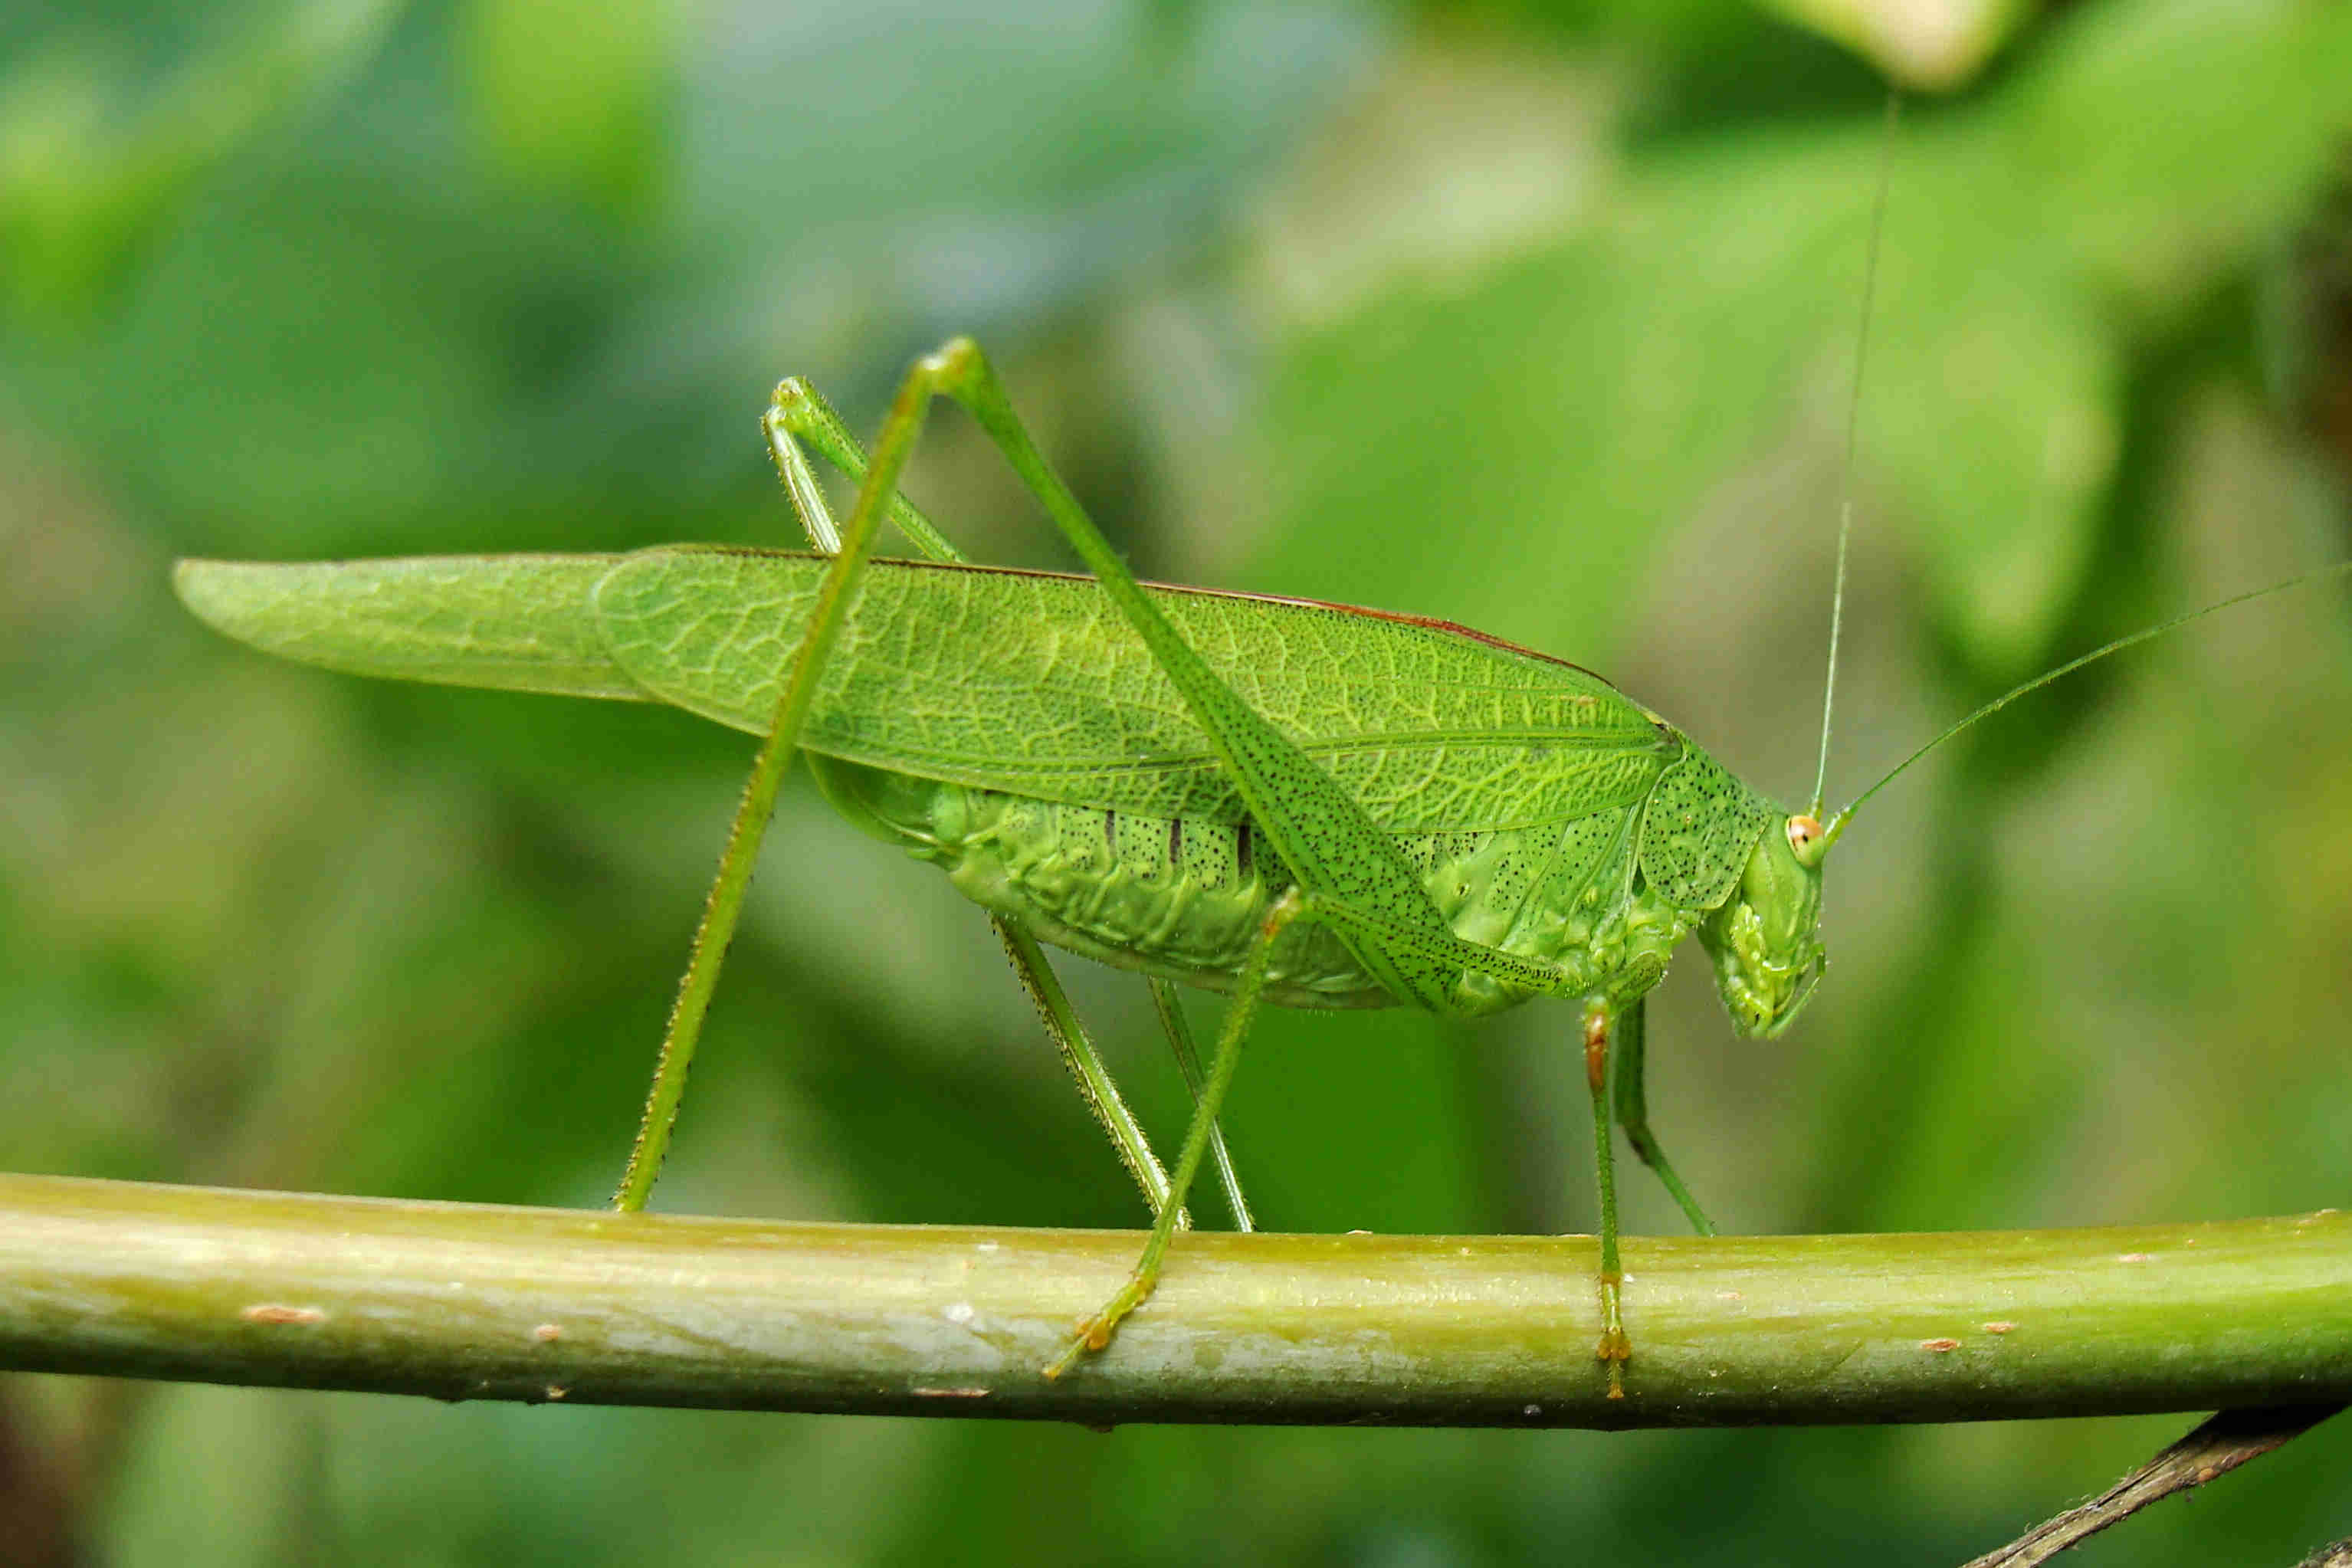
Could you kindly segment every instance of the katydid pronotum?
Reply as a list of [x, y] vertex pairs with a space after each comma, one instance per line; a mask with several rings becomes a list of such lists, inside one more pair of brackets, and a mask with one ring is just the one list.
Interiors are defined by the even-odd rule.
[[[1615, 1398], [1628, 1361], [1612, 1149], [1612, 1121], [1704, 1235], [1713, 1231], [1647, 1126], [1643, 1005], [1681, 937], [1699, 936], [1736, 1030], [1770, 1037], [1789, 1026], [1824, 971], [1818, 924], [1823, 858], [1870, 791], [1825, 822], [1821, 797], [1791, 813], [1746, 787], [1672, 725], [1586, 670], [1444, 623], [1329, 605], [1139, 584], [1033, 444], [981, 351], [957, 339], [911, 369], [867, 458], [824, 402], [796, 379], [781, 386], [762, 426], [814, 553], [680, 545], [621, 555], [483, 556], [288, 565], [183, 562], [176, 579], [184, 602], [218, 630], [272, 652], [352, 673], [608, 699], [667, 701], [763, 738], [680, 990], [617, 1207], [641, 1208], [663, 1158], [692, 1050], [783, 773], [803, 753], [829, 800], [860, 827], [937, 864], [994, 920], [1018, 974], [1156, 1215], [1135, 1271], [1045, 1370], [1062, 1374], [1150, 1296], [1197, 1173], [1213, 1151], [1239, 1223], [1249, 1223], [1216, 1127], [1255, 1006], [1414, 1006], [1477, 1016], [1550, 994], [1580, 1006], [1600, 1196], [1600, 1363]], [[1005, 571], [966, 564], [896, 488], [934, 396], [965, 405], [1076, 550], [1091, 577]], [[1045, 964], [1039, 940], [1149, 975], [1198, 1101], [1172, 1173], [1163, 1174]], [[1208, 1073], [1193, 1068], [1171, 981], [1231, 993]], [[1953, 725], [1894, 772], [2030, 689], [2223, 605], [2211, 605], [2119, 640], [2022, 686]], [[802, 443], [861, 481], [846, 527], [836, 532]], [[924, 563], [870, 559], [886, 515], [931, 559]]]

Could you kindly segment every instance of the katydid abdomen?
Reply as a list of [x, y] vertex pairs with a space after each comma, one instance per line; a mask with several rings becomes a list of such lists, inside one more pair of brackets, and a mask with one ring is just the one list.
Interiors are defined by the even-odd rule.
[[[959, 891], [987, 909], [1024, 921], [1041, 940], [1099, 962], [1219, 991], [1229, 990], [1275, 903], [1296, 880], [1262, 846], [1251, 822], [1152, 817], [934, 781], [811, 755], [828, 796], [854, 820], [943, 869]], [[1540, 827], [1406, 836], [1397, 840], [1457, 936], [1573, 971], [1593, 990], [1644, 992], [1663, 969], [1666, 951], [1690, 923], [1634, 878], [1633, 811]], [[1308, 927], [1272, 962], [1265, 999], [1293, 1007], [1352, 1008], [1402, 1005], [1329, 931]], [[1459, 1012], [1476, 1015], [1516, 1005], [1530, 993], [1472, 980], [1463, 986]]]
[[[827, 796], [854, 824], [941, 868], [965, 896], [1082, 956], [1214, 990], [1229, 989], [1275, 903], [1295, 881], [1216, 765], [1182, 700], [1091, 577], [877, 561], [862, 587], [801, 740]], [[1152, 596], [1221, 677], [1350, 790], [1393, 842], [1459, 938], [1546, 964], [1561, 977], [1547, 989], [1632, 1002], [1655, 984], [1676, 942], [1724, 907], [1751, 857], [1787, 815], [1739, 784], [1678, 731], [1588, 670], [1448, 625], [1337, 605], [1157, 587]], [[268, 650], [353, 673], [676, 704], [748, 732], [762, 729], [827, 558], [793, 552], [673, 546], [626, 556], [487, 557], [284, 565], [187, 563], [178, 580], [190, 606], [221, 630]], [[1400, 1005], [1329, 928], [1305, 926], [1274, 960], [1265, 997], [1283, 1005], [1347, 1009]], [[1485, 974], [1464, 973], [1450, 1011], [1489, 1014], [1537, 994]]]

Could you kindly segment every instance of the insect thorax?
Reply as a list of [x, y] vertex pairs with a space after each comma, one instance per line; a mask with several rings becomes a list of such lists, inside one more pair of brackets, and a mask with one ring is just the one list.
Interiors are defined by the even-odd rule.
[[[1024, 921], [1041, 940], [1107, 963], [1219, 991], [1229, 989], [1270, 909], [1294, 880], [1251, 823], [1165, 818], [1059, 803], [811, 756], [827, 797], [859, 827], [940, 867], [973, 902]], [[1653, 888], [1642, 867], [1643, 803], [1526, 828], [1397, 836], [1397, 846], [1459, 936], [1560, 967], [1562, 994], [1637, 997], [1662, 977], [1670, 950], [1706, 911], [1678, 909]], [[1277, 951], [1266, 996], [1279, 1005], [1318, 1009], [1399, 1005], [1327, 928], [1304, 927]], [[1465, 975], [1453, 1011], [1475, 1016], [1505, 1009], [1538, 993]]]

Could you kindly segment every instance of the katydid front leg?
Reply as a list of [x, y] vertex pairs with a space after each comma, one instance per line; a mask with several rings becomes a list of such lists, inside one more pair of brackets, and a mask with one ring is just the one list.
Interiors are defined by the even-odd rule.
[[1644, 1083], [1646, 1052], [1645, 998], [1638, 998], [1623, 1006], [1616, 1017], [1611, 1046], [1614, 1059], [1612, 1069], [1616, 1119], [1635, 1152], [1651, 1168], [1685, 1213], [1697, 1236], [1715, 1237], [1717, 1230], [1673, 1168], [1649, 1124]]
[[[1173, 1228], [1172, 1206], [1182, 1202], [1199, 1165], [1277, 942], [1288, 926], [1303, 920], [1326, 924], [1393, 997], [1438, 1011], [1455, 1012], [1465, 976], [1486, 976], [1536, 991], [1567, 992], [1570, 981], [1556, 968], [1457, 937], [1397, 847], [1350, 794], [1228, 687], [1164, 617], [1036, 448], [977, 346], [961, 338], [917, 363], [903, 383], [876, 447], [840, 560], [850, 563], [871, 545], [856, 522], [879, 515], [934, 395], [949, 395], [971, 411], [1080, 556], [1182, 698], [1256, 826], [1297, 881], [1271, 912], [1238, 981], [1211, 1071], [1172, 1181], [1171, 1207], [1162, 1214], [1127, 1286], [1085, 1323], [1077, 1340], [1046, 1372], [1057, 1375], [1085, 1350], [1105, 1346], [1120, 1320], [1149, 1297]], [[1604, 1293], [1612, 1309], [1599, 1350], [1613, 1373], [1626, 1348], [1612, 1281]], [[1614, 1188], [1603, 1184], [1604, 1279], [1615, 1270]], [[1604, 1151], [1608, 1104], [1604, 1091], [1596, 1098]]]
[[[1163, 1028], [1196, 1107], [1204, 1092], [1205, 1080], [1179, 991], [1173, 983], [1155, 977], [1149, 981], [1150, 991]], [[1255, 1229], [1254, 1220], [1219, 1125], [1212, 1129], [1210, 1151], [1236, 1230], [1246, 1233]]]
[[1622, 1365], [1631, 1356], [1631, 1343], [1622, 1327], [1622, 1273], [1619, 1247], [1610, 1099], [1608, 1091], [1612, 1036], [1622, 1015], [1602, 1001], [1589, 1003], [1584, 1020], [1585, 1063], [1592, 1110], [1600, 1221], [1600, 1295], [1602, 1330], [1595, 1355], [1608, 1367], [1610, 1399], [1622, 1398]]

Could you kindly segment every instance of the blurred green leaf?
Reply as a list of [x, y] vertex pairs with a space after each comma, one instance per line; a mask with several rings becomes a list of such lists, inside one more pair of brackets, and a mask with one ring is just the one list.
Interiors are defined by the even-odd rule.
[[1977, 75], [1995, 51], [2032, 16], [2029, 0], [1762, 0], [1769, 8], [1834, 39], [1869, 58], [1895, 82], [1913, 89], [1938, 90], [1955, 88]]
[[[1264, 569], [1286, 589], [1393, 605], [1409, 593], [1472, 622], [1552, 646], [1604, 652], [1661, 519], [1675, 518], [1796, 414], [1826, 443], [1837, 440], [1859, 311], [1859, 265], [1881, 151], [1877, 132], [1781, 131], [1622, 154], [1590, 179], [1591, 196], [1560, 211], [1560, 236], [1467, 278], [1397, 277], [1362, 313], [1301, 331], [1270, 403], [1266, 458], [1286, 521]], [[1865, 489], [1882, 484], [1927, 558], [1937, 609], [1974, 665], [2005, 679], [2030, 674], [2080, 587], [2121, 443], [2126, 358], [2138, 342], [2200, 305], [2226, 261], [2315, 196], [2347, 127], [2347, 12], [2292, 7], [2253, 13], [2166, 5], [2085, 16], [2013, 84], [1908, 131], [1895, 145], [1861, 447]], [[1475, 584], [1494, 560], [1557, 585], [1551, 624], [1512, 626]], [[1356, 521], [1374, 502], [1427, 518], [1427, 530], [1374, 557], [1350, 547]], [[2128, 159], [2104, 152], [2124, 113], [2136, 117]], [[2231, 69], [2189, 68], [2189, 58], [2219, 57]]]
[[400, 0], [305, 0], [255, 21], [205, 50], [181, 60], [152, 87], [133, 83], [130, 60], [94, 32], [59, 35], [0, 71], [0, 288], [20, 320], [83, 317], [111, 298], [195, 184], [225, 160], [327, 92], [366, 60], [402, 8]]
[[471, 0], [464, 8], [458, 47], [467, 69], [477, 137], [494, 165], [508, 174], [625, 218], [639, 215], [659, 196], [666, 145], [662, 132], [668, 83], [671, 23], [665, 0], [615, 0], [586, 7], [549, 0]]

